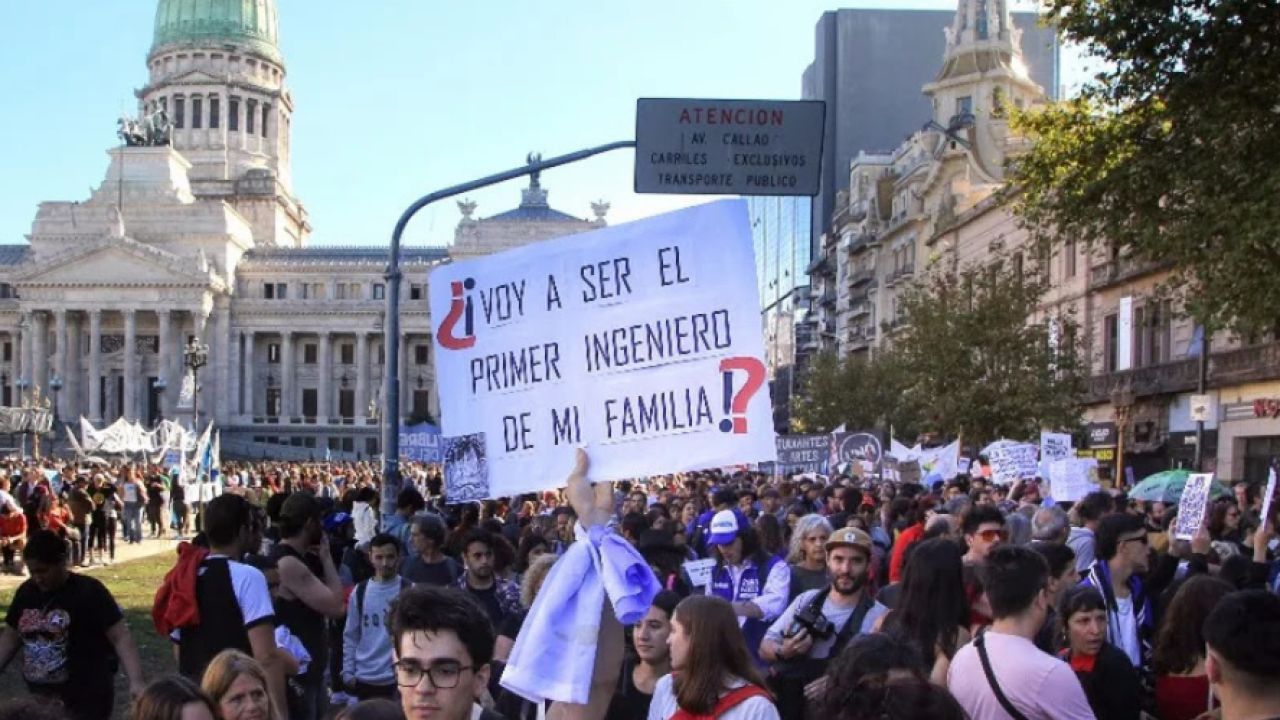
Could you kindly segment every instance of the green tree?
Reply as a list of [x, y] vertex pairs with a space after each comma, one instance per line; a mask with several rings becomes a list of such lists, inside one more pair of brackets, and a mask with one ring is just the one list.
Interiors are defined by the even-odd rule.
[[1167, 264], [1175, 273], [1169, 287], [1200, 322], [1246, 331], [1275, 330], [1280, 323], [1280, 235], [1280, 57], [1280, 4], [1274, 0], [1048, 0], [1047, 15], [1068, 41], [1079, 44], [1105, 67], [1076, 99], [1014, 114], [1014, 127], [1033, 141], [1029, 152], [1015, 160], [1009, 192], [1015, 208], [1041, 241], [1071, 240], [1107, 244], [1128, 262]]
[[797, 399], [794, 427], [798, 432], [828, 432], [843, 424], [850, 430], [878, 429], [884, 431], [892, 429], [900, 436], [913, 436], [919, 421], [915, 408], [903, 395], [907, 378], [891, 353], [879, 353], [873, 356], [857, 355], [841, 360], [833, 353], [827, 352], [817, 356], [807, 372], [801, 393]]
[[929, 274], [899, 297], [905, 324], [892, 335], [893, 348], [887, 357], [902, 375], [900, 403], [920, 409], [920, 430], [954, 436], [962, 434], [966, 442], [979, 443], [1004, 437], [1022, 439], [1036, 437], [1041, 429], [1076, 427], [1080, 417], [1078, 398], [1083, 388], [1083, 370], [1079, 349], [1077, 326], [1071, 315], [1046, 316], [1040, 306], [1045, 287], [1038, 272], [1021, 273], [999, 256], [986, 265]]

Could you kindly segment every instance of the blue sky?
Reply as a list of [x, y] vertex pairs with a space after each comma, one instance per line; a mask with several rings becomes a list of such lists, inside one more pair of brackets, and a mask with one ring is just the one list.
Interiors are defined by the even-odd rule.
[[[813, 0], [649, 0], [631, 3], [590, 0], [445, 2], [440, 0], [280, 0], [282, 45], [296, 106], [293, 142], [295, 190], [312, 215], [312, 244], [384, 244], [403, 206], [429, 191], [521, 164], [531, 149], [551, 155], [634, 136], [634, 99], [646, 96], [790, 99], [799, 96], [801, 72], [813, 56], [813, 28], [821, 12], [843, 6]], [[156, 0], [42, 0], [6, 4], [0, 31], [0, 70], [6, 101], [0, 120], [5, 170], [0, 176], [0, 243], [22, 243], [41, 200], [84, 200], [104, 175], [119, 113], [136, 109], [132, 91], [143, 84]], [[630, 153], [620, 150], [543, 176], [553, 207], [585, 218], [596, 198], [612, 202], [609, 220], [618, 223], [704, 200], [700, 198], [632, 194]], [[451, 201], [420, 213], [406, 233], [409, 244], [448, 243], [460, 214]], [[484, 217], [517, 205], [521, 180], [471, 194]], [[910, 2], [863, 2], [844, 6], [954, 9], [955, 0], [914, 0]], [[1064, 55], [1064, 75], [1070, 76], [1079, 64]]]

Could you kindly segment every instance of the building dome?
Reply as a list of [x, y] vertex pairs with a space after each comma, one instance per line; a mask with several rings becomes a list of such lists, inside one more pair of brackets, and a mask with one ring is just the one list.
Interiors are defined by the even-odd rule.
[[236, 46], [278, 64], [284, 64], [278, 45], [278, 14], [276, 0], [159, 0], [156, 15], [152, 55], [179, 48]]

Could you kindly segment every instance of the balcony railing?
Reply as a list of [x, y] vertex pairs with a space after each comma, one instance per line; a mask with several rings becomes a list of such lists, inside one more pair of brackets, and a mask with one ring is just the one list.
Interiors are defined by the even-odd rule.
[[856, 318], [865, 316], [870, 313], [870, 302], [865, 298], [859, 298], [850, 302], [849, 308], [851, 317]]
[[[1089, 378], [1084, 401], [1091, 404], [1110, 402], [1114, 392], [1131, 389], [1134, 397], [1146, 397], [1194, 391], [1198, 383], [1198, 358], [1191, 357], [1184, 359], [1127, 370], [1096, 375]], [[1271, 343], [1211, 354], [1209, 362], [1207, 384], [1209, 388], [1217, 388], [1247, 382], [1256, 382], [1280, 378], [1280, 343]]]
[[874, 279], [875, 275], [874, 269], [868, 268], [851, 273], [848, 278], [848, 287], [853, 288], [868, 283]]
[[1129, 257], [1114, 259], [1091, 267], [1089, 277], [1089, 288], [1096, 290], [1127, 281], [1169, 267], [1170, 263], [1145, 260]]
[[828, 288], [821, 294], [820, 303], [825, 306], [834, 306], [836, 301], [836, 292], [834, 288]]

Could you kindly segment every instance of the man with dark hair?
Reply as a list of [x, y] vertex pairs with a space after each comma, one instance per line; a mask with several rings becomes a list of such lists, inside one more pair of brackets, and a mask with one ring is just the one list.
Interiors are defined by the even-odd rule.
[[623, 516], [620, 525], [621, 536], [634, 546], [636, 545], [641, 534], [650, 529], [650, 524], [647, 516], [638, 512], [629, 512]]
[[968, 549], [963, 558], [963, 572], [966, 596], [970, 609], [970, 624], [979, 626], [988, 624], [991, 620], [991, 611], [984, 589], [982, 568], [989, 553], [1008, 539], [1004, 516], [998, 508], [987, 506], [974, 506], [964, 515], [961, 525], [962, 533]]
[[775, 693], [780, 716], [784, 719], [805, 717], [806, 690], [825, 674], [828, 663], [855, 637], [872, 632], [880, 617], [889, 610], [878, 603], [866, 587], [873, 546], [870, 536], [859, 528], [843, 527], [835, 530], [825, 543], [827, 571], [832, 580], [826, 588], [801, 592], [770, 627], [759, 646], [760, 658], [773, 664], [770, 683]]
[[393, 605], [388, 623], [394, 645], [395, 661], [393, 666], [396, 683], [399, 687], [402, 708], [406, 718], [429, 717], [440, 720], [501, 720], [501, 716], [481, 708], [475, 700], [488, 686], [495, 634], [487, 614], [467, 592], [451, 588], [416, 587], [405, 591]]
[[1099, 491], [1088, 494], [1071, 509], [1079, 525], [1071, 528], [1068, 537], [1067, 543], [1075, 553], [1077, 571], [1084, 574], [1095, 560], [1095, 533], [1102, 516], [1110, 513], [1113, 502], [1109, 493]]
[[1045, 621], [1052, 600], [1049, 596], [1049, 571], [1045, 560], [1032, 549], [1002, 545], [988, 554], [983, 567], [984, 580], [993, 616], [993, 624], [955, 654], [948, 672], [948, 687], [972, 720], [1003, 720], [1020, 716], [1032, 720], [1092, 720], [1094, 716], [1078, 679], [1070, 666], [1038, 649], [1032, 641]]
[[273, 550], [273, 557], [277, 560], [281, 583], [277, 611], [281, 621], [303, 644], [312, 657], [307, 673], [297, 678], [304, 692], [291, 715], [302, 720], [315, 720], [326, 705], [323, 678], [329, 655], [326, 619], [345, 617], [344, 593], [322, 525], [322, 509], [318, 500], [310, 492], [298, 491], [290, 494], [281, 507], [279, 518], [281, 540]]
[[1262, 590], [1251, 590], [1229, 594], [1221, 600], [1206, 619], [1202, 632], [1207, 646], [1205, 668], [1214, 693], [1221, 704], [1221, 720], [1243, 720], [1280, 717], [1280, 683], [1275, 682], [1280, 673], [1280, 597]]
[[6, 667], [21, 647], [23, 655], [23, 675], [30, 693], [60, 700], [75, 720], [107, 720], [111, 716], [114, 699], [114, 678], [121, 663], [128, 678], [131, 696], [137, 697], [145, 688], [140, 658], [123, 615], [113, 596], [99, 580], [70, 571], [65, 541], [53, 532], [38, 529], [31, 535], [22, 553], [31, 576], [18, 588], [9, 607], [5, 627], [0, 637], [0, 670]]
[[431, 514], [425, 514], [413, 518], [410, 524], [411, 529], [409, 535], [410, 554], [403, 560], [400, 575], [414, 584], [423, 584], [439, 586], [448, 586], [454, 584], [463, 572], [457, 561], [443, 553], [447, 534], [447, 529], [443, 520], [438, 516]]
[[[285, 702], [283, 670], [276, 661], [274, 630], [275, 616], [267, 581], [262, 571], [238, 561], [247, 553], [256, 549], [255, 538], [261, 538], [260, 521], [251, 504], [240, 495], [225, 494], [212, 499], [204, 508], [204, 527], [210, 553], [199, 560], [193, 592], [199, 614], [199, 624], [175, 629], [170, 637], [174, 640], [179, 672], [198, 682], [211, 660], [223, 650], [234, 649], [253, 656], [266, 669], [273, 696], [277, 702]], [[191, 549], [182, 549], [179, 565]]]
[[378, 697], [395, 698], [395, 688], [391, 639], [386, 630], [391, 605], [399, 594], [412, 584], [397, 573], [400, 563], [399, 543], [390, 533], [379, 533], [370, 540], [368, 552], [375, 573], [373, 577], [358, 584], [349, 599], [342, 642], [342, 677], [344, 684], [358, 700]]
[[400, 542], [402, 555], [406, 558], [413, 553], [410, 537], [415, 516], [426, 509], [426, 501], [418, 490], [410, 485], [406, 485], [397, 496], [395, 513], [388, 519], [383, 531], [392, 535]]
[[1101, 518], [1097, 525], [1095, 547], [1097, 557], [1080, 583], [1091, 585], [1103, 595], [1108, 609], [1108, 629], [1107, 640], [1125, 653], [1136, 668], [1149, 668], [1155, 625], [1150, 599], [1152, 595], [1140, 575], [1148, 570], [1149, 560], [1147, 531], [1143, 517], [1122, 513], [1112, 513]]
[[462, 549], [465, 572], [456, 582], [456, 586], [472, 595], [489, 616], [494, 627], [499, 627], [504, 619], [521, 611], [519, 584], [497, 577], [494, 568], [494, 539], [488, 531], [476, 527], [463, 537]]

